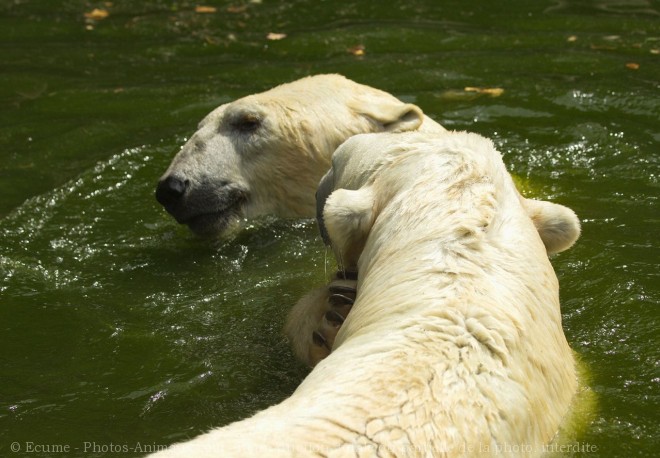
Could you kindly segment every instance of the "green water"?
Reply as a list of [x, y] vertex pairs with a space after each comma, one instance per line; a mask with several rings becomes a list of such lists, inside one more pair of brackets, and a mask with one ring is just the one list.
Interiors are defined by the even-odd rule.
[[[599, 408], [578, 441], [591, 449], [573, 456], [617, 457], [660, 456], [660, 400], [658, 198], [660, 127], [660, 5], [650, 1], [374, 1], [204, 2], [217, 8], [216, 13], [196, 13], [194, 1], [112, 2], [1, 0], [0, 13], [0, 456], [136, 456], [149, 445], [166, 445], [245, 416], [288, 396], [307, 372], [294, 359], [279, 333], [288, 308], [308, 289], [325, 280], [325, 255], [313, 221], [257, 220], [235, 240], [222, 244], [197, 241], [163, 211], [153, 197], [155, 182], [204, 114], [223, 102], [313, 73], [337, 72], [415, 103], [448, 128], [476, 131], [494, 139], [511, 170], [523, 180], [528, 195], [555, 200], [571, 207], [582, 217], [584, 234], [575, 248], [552, 259], [560, 279], [565, 330], [570, 343], [588, 365]], [[463, 92], [464, 87], [503, 88], [499, 97]], [[110, 13], [105, 19], [86, 20], [83, 14], [98, 7]], [[265, 40], [269, 31], [288, 34], [282, 41]], [[347, 51], [363, 44], [363, 57]]]

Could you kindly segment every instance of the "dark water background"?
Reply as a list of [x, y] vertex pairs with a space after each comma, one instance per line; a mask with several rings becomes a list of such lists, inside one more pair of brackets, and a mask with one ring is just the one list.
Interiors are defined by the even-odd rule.
[[[476, 131], [494, 139], [513, 173], [522, 179], [529, 195], [570, 205], [582, 217], [584, 234], [575, 248], [552, 259], [560, 279], [566, 337], [589, 366], [599, 408], [578, 441], [594, 447], [571, 455], [597, 457], [660, 456], [660, 418], [658, 194], [660, 127], [660, 4], [646, 0], [462, 1], [211, 1], [198, 4], [186, 1], [1, 0], [0, 5], [0, 456], [53, 456], [53, 452], [26, 454], [27, 447], [69, 447], [61, 456], [133, 456], [153, 445], [165, 445], [250, 414], [288, 396], [305, 375], [279, 334], [287, 309], [310, 287], [325, 281], [325, 256], [312, 221], [257, 220], [236, 240], [222, 245], [198, 241], [166, 215], [153, 199], [154, 183], [203, 115], [220, 103], [313, 73], [338, 72], [414, 103], [448, 128]], [[466, 87], [503, 88], [499, 97], [465, 91]], [[106, 18], [85, 18], [96, 8], [108, 12]], [[215, 13], [196, 13], [196, 5], [215, 6]], [[282, 40], [267, 40], [267, 33], [286, 33]]]

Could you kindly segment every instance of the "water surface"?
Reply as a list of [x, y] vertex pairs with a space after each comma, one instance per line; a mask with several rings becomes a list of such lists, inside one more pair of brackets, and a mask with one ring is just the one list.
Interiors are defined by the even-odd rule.
[[[324, 281], [329, 268], [313, 221], [259, 220], [232, 242], [199, 242], [164, 213], [152, 197], [156, 180], [204, 114], [223, 102], [310, 74], [337, 72], [412, 102], [448, 128], [476, 131], [494, 139], [511, 171], [519, 177], [528, 196], [554, 200], [573, 208], [582, 217], [584, 234], [575, 248], [552, 259], [560, 281], [565, 331], [569, 341], [590, 369], [599, 408], [577, 440], [594, 447], [572, 455], [599, 457], [655, 456], [660, 448], [660, 372], [658, 336], [658, 165], [660, 138], [660, 9], [654, 1], [556, 1], [488, 3], [476, 1], [299, 1], [207, 2], [216, 13], [198, 13], [190, 1], [103, 2], [7, 0], [0, 5], [0, 127], [0, 456], [22, 456], [29, 443], [69, 447], [66, 456], [136, 456], [152, 445], [165, 445], [243, 417], [289, 396], [307, 371], [295, 361], [279, 332], [288, 308], [309, 288]], [[499, 97], [464, 90], [468, 87], [504, 89]], [[107, 11], [108, 17], [84, 18], [96, 8]], [[279, 41], [265, 39], [270, 32], [287, 34]], [[23, 451], [10, 454], [14, 441]]]

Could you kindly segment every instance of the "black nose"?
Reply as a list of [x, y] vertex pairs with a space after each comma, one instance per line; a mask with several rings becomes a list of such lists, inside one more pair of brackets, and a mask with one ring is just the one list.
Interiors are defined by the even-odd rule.
[[156, 200], [164, 206], [172, 205], [184, 195], [189, 184], [189, 180], [184, 180], [172, 175], [169, 175], [158, 183], [156, 191]]

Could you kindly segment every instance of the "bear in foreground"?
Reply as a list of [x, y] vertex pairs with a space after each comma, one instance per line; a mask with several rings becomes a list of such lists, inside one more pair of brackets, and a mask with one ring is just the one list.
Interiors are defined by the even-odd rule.
[[247, 419], [210, 432], [156, 454], [160, 457], [423, 456], [540, 456], [569, 411], [577, 388], [575, 362], [562, 330], [557, 280], [537, 227], [552, 227], [554, 243], [568, 248], [579, 236], [579, 220], [570, 210], [552, 203], [536, 202], [536, 225], [491, 142], [475, 134], [453, 133], [440, 136], [409, 133], [356, 135], [343, 144], [333, 156], [333, 167], [320, 184], [333, 190], [323, 205], [323, 225], [340, 265], [358, 267], [358, 287], [354, 305], [336, 336], [332, 352], [314, 368], [290, 398]]
[[421, 109], [412, 104], [404, 103], [388, 93], [352, 81], [340, 75], [331, 74], [308, 77], [224, 104], [211, 112], [200, 122], [198, 129], [177, 154], [157, 185], [156, 198], [179, 223], [186, 224], [196, 234], [203, 237], [222, 237], [239, 230], [243, 219], [266, 215], [285, 217], [313, 217], [315, 213], [314, 191], [321, 177], [328, 170], [332, 153], [344, 140], [358, 133], [420, 131], [442, 133], [445, 129], [422, 113]]

